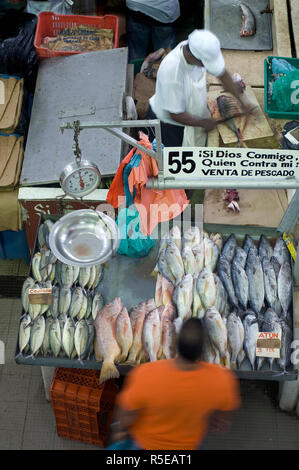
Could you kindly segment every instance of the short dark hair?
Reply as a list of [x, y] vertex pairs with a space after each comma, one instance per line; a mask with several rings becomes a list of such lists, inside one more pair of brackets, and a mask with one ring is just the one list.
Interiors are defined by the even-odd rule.
[[195, 362], [200, 359], [203, 351], [203, 344], [205, 331], [202, 323], [200, 319], [196, 318], [191, 318], [184, 322], [178, 336], [178, 352], [181, 357], [186, 360], [191, 362]]

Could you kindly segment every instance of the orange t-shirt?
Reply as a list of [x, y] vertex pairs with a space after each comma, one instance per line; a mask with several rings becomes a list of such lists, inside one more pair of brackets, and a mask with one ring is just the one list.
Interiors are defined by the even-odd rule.
[[137, 419], [130, 430], [132, 436], [142, 448], [150, 450], [182, 450], [197, 449], [207, 429], [209, 416], [216, 410], [227, 411], [238, 408], [240, 403], [239, 386], [237, 378], [230, 370], [214, 364], [204, 363], [199, 363], [197, 369], [192, 371], [183, 371], [178, 369], [173, 359], [143, 364], [129, 372], [123, 391], [119, 394], [118, 401], [119, 406], [127, 410], [140, 410]]

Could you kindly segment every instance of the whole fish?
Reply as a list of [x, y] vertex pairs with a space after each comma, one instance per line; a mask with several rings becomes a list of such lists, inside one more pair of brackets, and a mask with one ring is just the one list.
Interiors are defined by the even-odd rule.
[[205, 238], [203, 242], [204, 244], [204, 257], [205, 267], [209, 267], [212, 272], [215, 270], [217, 263], [219, 255], [219, 250], [216, 244], [211, 240], [207, 238]]
[[72, 318], [68, 317], [65, 323], [64, 324], [62, 335], [62, 345], [65, 352], [68, 357], [70, 358], [72, 354], [74, 347], [75, 326], [74, 322]]
[[198, 245], [197, 245], [192, 249], [196, 264], [196, 271], [195, 275], [198, 276], [205, 266], [204, 249], [204, 243], [203, 241]]
[[[88, 325], [85, 319], [82, 319], [76, 323], [74, 335], [74, 344], [78, 358], [79, 362], [80, 360], [81, 362], [84, 357], [84, 353], [86, 352], [86, 348], [88, 343], [89, 331]], [[101, 373], [102, 375], [102, 370]]]
[[79, 277], [80, 271], [80, 267], [78, 266], [73, 266], [73, 285], [77, 283]]
[[246, 273], [248, 278], [249, 284], [249, 300], [250, 306], [254, 312], [258, 315], [263, 307], [265, 294], [264, 287], [264, 278], [262, 266], [260, 259], [256, 252], [253, 248], [250, 248], [248, 254], [246, 265]]
[[53, 286], [52, 289], [52, 300], [50, 308], [50, 312], [51, 312], [53, 318], [57, 318], [59, 314], [59, 301], [60, 291], [59, 287], [55, 286]]
[[82, 291], [83, 295], [82, 304], [80, 309], [77, 315], [77, 318], [79, 321], [84, 319], [83, 318], [87, 315], [86, 314], [88, 307], [88, 298], [86, 293], [84, 290]]
[[278, 295], [277, 288], [277, 282], [275, 273], [274, 268], [271, 262], [268, 257], [264, 257], [263, 259], [262, 257], [262, 265], [264, 276], [264, 281], [265, 297], [270, 307], [275, 310], [276, 305], [277, 293]]
[[49, 242], [49, 240], [50, 232], [54, 224], [54, 222], [49, 219], [47, 219], [43, 224], [43, 229], [44, 237], [46, 244], [47, 248], [50, 249]]
[[226, 313], [227, 297], [226, 291], [220, 278], [214, 273], [214, 278], [216, 290], [215, 306], [216, 310], [220, 313], [222, 317], [226, 317]]
[[165, 307], [172, 299], [174, 289], [174, 285], [169, 281], [166, 278], [162, 277], [162, 303]]
[[274, 253], [271, 245], [267, 238], [263, 235], [261, 235], [259, 242], [258, 249], [258, 253], [261, 260], [265, 257], [269, 260], [270, 260]]
[[177, 316], [177, 311], [175, 306], [172, 301], [169, 301], [165, 307], [164, 308], [161, 315], [161, 322], [165, 316], [166, 317], [170, 319], [172, 322]]
[[72, 290], [71, 297], [71, 301], [69, 309], [69, 314], [71, 318], [75, 318], [79, 313], [81, 309], [83, 302], [83, 292], [82, 288], [78, 286], [73, 289]]
[[158, 269], [159, 271], [162, 275], [164, 277], [175, 285], [176, 281], [176, 279], [171, 270], [166, 259], [166, 249], [163, 249], [159, 255], [158, 262]]
[[159, 271], [162, 273], [161, 269], [159, 269], [159, 260], [160, 254], [164, 253], [165, 256], [165, 251], [168, 243], [169, 241], [169, 232], [167, 232], [162, 235], [159, 243], [158, 260], [155, 267], [152, 272], [151, 275], [155, 277], [158, 273]]
[[230, 360], [232, 369], [237, 369], [237, 361], [240, 354], [243, 350], [244, 342], [244, 327], [240, 317], [233, 312], [227, 318], [226, 328], [227, 326], [228, 342], [231, 356]]
[[128, 360], [133, 363], [136, 363], [142, 349], [142, 333], [144, 321], [146, 314], [146, 303], [144, 302], [138, 305], [132, 309], [131, 309], [129, 314], [132, 327], [133, 339], [132, 346], [129, 353]]
[[274, 248], [274, 257], [276, 258], [280, 265], [281, 265], [285, 262], [289, 262], [290, 264], [290, 254], [288, 249], [283, 238], [278, 238], [276, 241]]
[[235, 294], [240, 303], [244, 310], [246, 311], [249, 297], [249, 284], [247, 275], [243, 267], [234, 259], [232, 265], [231, 274], [232, 272], [232, 278]]
[[283, 312], [284, 316], [286, 317], [290, 306], [292, 301], [292, 288], [293, 284], [291, 267], [288, 261], [282, 263], [278, 278], [277, 284], [278, 286], [278, 296]]
[[146, 305], [146, 315], [152, 311], [152, 310], [156, 309], [155, 300], [152, 298], [151, 298], [147, 300]]
[[280, 358], [276, 360], [278, 364], [281, 369], [286, 370], [290, 362], [291, 355], [292, 349], [291, 350], [292, 336], [292, 330], [284, 320], [281, 320], [280, 325], [281, 323], [282, 333], [281, 341]]
[[44, 228], [42, 223], [39, 227], [38, 232], [38, 242], [39, 248], [40, 250], [46, 246], [46, 242], [44, 236], [44, 231], [43, 233]]
[[61, 269], [61, 278], [62, 286], [65, 287], [70, 288], [73, 284], [73, 267], [70, 265], [62, 264]]
[[242, 26], [240, 32], [240, 37], [245, 37], [252, 36], [255, 34], [256, 30], [256, 22], [255, 17], [252, 12], [248, 5], [242, 2], [241, 1], [240, 6], [242, 17]]
[[[269, 308], [265, 313], [263, 322], [262, 327], [262, 331], [265, 332], [270, 332], [281, 333], [282, 335], [282, 330], [281, 323], [279, 318], [273, 309]], [[259, 359], [258, 370], [260, 370], [264, 362], [265, 357], [260, 357]], [[268, 359], [270, 366], [271, 371], [272, 369], [274, 359], [273, 357], [269, 357]]]
[[51, 354], [50, 337], [50, 331], [51, 325], [53, 322], [54, 321], [52, 317], [48, 317], [46, 320], [45, 327], [45, 332], [43, 341], [41, 349], [43, 355], [46, 356]]
[[179, 227], [178, 226], [174, 226], [169, 232], [168, 236], [168, 240], [174, 242], [177, 246], [180, 251], [181, 251], [182, 247], [181, 231]]
[[235, 133], [240, 143], [243, 144], [242, 138], [240, 130], [237, 126], [236, 121], [234, 117], [241, 112], [239, 105], [235, 98], [227, 95], [221, 95], [217, 97], [217, 103], [220, 115], [223, 120], [225, 120], [225, 124], [230, 128], [233, 133]]
[[59, 293], [59, 300], [58, 309], [60, 314], [65, 314], [68, 312], [71, 302], [71, 289], [66, 287], [61, 287]]
[[246, 235], [244, 239], [243, 245], [243, 249], [247, 254], [248, 255], [249, 250], [252, 249], [253, 249], [256, 255], [258, 255], [258, 251], [256, 246], [252, 238], [248, 235]]
[[29, 343], [30, 339], [30, 334], [31, 328], [30, 323], [31, 325], [31, 318], [28, 314], [21, 320], [20, 324], [19, 333], [19, 353], [21, 356], [23, 352]]
[[56, 269], [56, 262], [55, 264], [51, 264], [52, 268], [50, 273], [48, 277], [49, 281], [51, 281], [53, 283], [55, 281]]
[[171, 319], [167, 315], [162, 315], [162, 319], [161, 323], [162, 331], [161, 343], [163, 355], [166, 359], [170, 359], [175, 357], [176, 355], [177, 340], [175, 327]]
[[225, 255], [221, 254], [219, 258], [218, 265], [218, 274], [226, 290], [227, 295], [229, 301], [233, 308], [238, 309], [238, 300], [235, 294], [235, 292], [232, 279], [231, 266], [230, 262], [228, 260]]
[[270, 261], [271, 261], [275, 274], [276, 278], [277, 281], [279, 273], [280, 272], [280, 268], [281, 266], [276, 257], [272, 256]]
[[87, 323], [89, 332], [88, 333], [88, 340], [86, 348], [86, 350], [83, 355], [84, 358], [89, 359], [90, 359], [90, 356], [92, 356], [94, 352], [94, 345], [95, 331], [93, 323], [93, 320], [91, 323], [88, 319]]
[[221, 234], [219, 233], [212, 233], [211, 235], [210, 233], [210, 238], [216, 245], [218, 247], [219, 253], [222, 251], [223, 243], [223, 238]]
[[89, 319], [92, 312], [92, 308], [93, 298], [92, 294], [89, 292], [88, 291], [87, 300], [87, 305], [85, 317], [84, 317], [86, 320]]
[[50, 339], [50, 346], [53, 356], [57, 358], [61, 350], [62, 342], [61, 331], [61, 327], [59, 319], [57, 318], [51, 322], [50, 327], [49, 337]]
[[198, 289], [197, 284], [198, 286], [198, 278], [194, 278], [193, 281], [193, 297], [192, 312], [192, 316], [195, 317], [199, 318], [199, 319], [204, 317], [205, 313], [205, 309], [201, 300]]
[[236, 238], [234, 234], [231, 234], [229, 238], [225, 241], [221, 254], [221, 255], [225, 256], [229, 263], [231, 263], [234, 257], [237, 246], [237, 242]]
[[210, 308], [215, 305], [216, 297], [216, 289], [215, 280], [212, 271], [206, 266], [201, 272], [197, 279], [197, 288], [201, 301], [203, 305], [206, 310]]
[[159, 273], [158, 272], [155, 289], [155, 301], [156, 307], [163, 305], [163, 297], [162, 284], [163, 276]]
[[97, 267], [94, 266], [90, 267], [90, 275], [89, 280], [87, 284], [87, 287], [89, 290], [92, 289], [92, 288], [94, 284], [97, 272], [96, 273], [96, 268]]
[[183, 249], [182, 254], [182, 258], [185, 271], [185, 274], [190, 274], [193, 276], [196, 274], [197, 270], [197, 266], [195, 258], [192, 250], [190, 246], [186, 245]]
[[27, 277], [23, 284], [22, 289], [21, 296], [23, 309], [27, 314], [29, 310], [29, 300], [28, 293], [29, 289], [33, 289], [35, 285], [35, 282], [33, 278], [31, 277]]
[[175, 284], [177, 285], [183, 278], [185, 273], [184, 272], [184, 266], [180, 251], [177, 247], [174, 242], [169, 242], [165, 251], [165, 258], [171, 272], [175, 279]]
[[95, 266], [96, 268], [96, 275], [93, 287], [93, 291], [98, 286], [102, 279], [104, 274], [104, 269], [102, 264], [99, 264]]
[[160, 348], [161, 342], [161, 323], [159, 313], [157, 308], [149, 313], [146, 317], [144, 321], [142, 336], [142, 343], [147, 354], [148, 354], [150, 361], [156, 361], [158, 353]]
[[42, 307], [40, 304], [30, 304], [29, 302], [29, 305], [28, 312], [31, 318], [32, 322], [39, 316], [41, 315], [41, 311]]
[[80, 286], [84, 289], [87, 285], [89, 281], [90, 276], [90, 272], [91, 268], [89, 267], [84, 267], [80, 268], [79, 278], [79, 282]]
[[213, 307], [208, 309], [205, 315], [204, 320], [208, 333], [210, 339], [215, 348], [218, 349], [221, 358], [224, 359], [226, 358], [227, 344], [227, 329], [225, 323], [222, 318], [219, 312]]
[[191, 226], [183, 232], [182, 243], [183, 243], [183, 247], [188, 246], [192, 249], [194, 247], [200, 244], [201, 239], [200, 235], [200, 231], [198, 227], [194, 226]]
[[93, 298], [92, 307], [92, 317], [95, 321], [95, 319], [98, 313], [104, 306], [104, 301], [102, 296], [100, 293], [96, 293]]
[[[50, 250], [44, 249], [41, 252], [41, 257], [39, 265], [40, 274], [42, 281], [46, 281], [48, 278], [49, 274], [50, 274], [52, 269], [52, 265], [49, 263], [49, 259], [51, 252]], [[50, 267], [50, 271], [49, 269]]]
[[122, 309], [122, 304], [120, 298], [115, 298], [112, 302], [104, 306], [102, 310], [98, 313], [94, 323], [96, 333], [94, 347], [96, 361], [103, 361], [100, 376], [100, 383], [110, 379], [119, 377], [119, 372], [114, 363], [119, 356], [121, 351], [116, 339], [116, 335], [115, 326], [117, 318]]
[[33, 323], [31, 327], [30, 334], [30, 346], [31, 356], [33, 356], [37, 354], [42, 345], [44, 337], [45, 331], [45, 320], [43, 316], [39, 316]]
[[256, 349], [256, 345], [257, 337], [259, 330], [258, 321], [256, 316], [254, 313], [250, 313], [245, 316], [243, 321], [244, 331], [244, 349], [251, 365], [253, 371], [255, 369]]
[[32, 271], [34, 279], [39, 282], [42, 282], [42, 278], [40, 272], [40, 266], [41, 258], [42, 256], [40, 252], [38, 252], [33, 256], [32, 263]]
[[235, 255], [233, 259], [233, 261], [235, 261], [239, 263], [243, 268], [245, 268], [247, 256], [247, 253], [241, 247], [237, 246], [235, 251]]
[[133, 342], [133, 335], [131, 323], [128, 313], [127, 308], [123, 307], [117, 318], [116, 323], [116, 339], [119, 346], [121, 350], [120, 356], [117, 358], [117, 362], [121, 363], [126, 361], [129, 352], [132, 346]]
[[175, 287], [173, 294], [173, 301], [177, 308], [178, 316], [183, 320], [191, 317], [191, 311], [193, 299], [193, 278], [191, 274], [187, 274], [179, 284]]
[[[203, 344], [203, 350], [201, 359], [203, 362], [214, 363], [216, 359], [216, 351], [209, 337], [208, 332], [204, 335]], [[220, 362], [219, 350], [218, 353], [218, 362]]]

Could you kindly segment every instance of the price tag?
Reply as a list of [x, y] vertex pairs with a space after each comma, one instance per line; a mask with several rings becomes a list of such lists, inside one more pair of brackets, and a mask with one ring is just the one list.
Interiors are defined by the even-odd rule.
[[29, 289], [28, 295], [29, 301], [30, 304], [32, 304], [51, 305], [52, 301], [52, 289], [50, 288], [47, 288], [43, 289]]
[[260, 332], [257, 334], [256, 351], [256, 357], [267, 357], [280, 358], [281, 338], [281, 332]]
[[252, 177], [265, 180], [282, 180], [291, 179], [295, 180], [294, 185], [299, 188], [299, 151], [293, 150], [262, 149], [248, 148], [218, 148], [186, 147], [178, 148], [166, 147], [163, 152], [164, 164], [164, 178], [185, 178], [188, 176], [201, 179], [208, 177], [228, 177], [238, 179]]

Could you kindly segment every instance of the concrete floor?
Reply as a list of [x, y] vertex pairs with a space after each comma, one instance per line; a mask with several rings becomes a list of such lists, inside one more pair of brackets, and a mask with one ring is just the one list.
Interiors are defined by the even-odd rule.
[[[17, 299], [1, 297], [4, 292], [0, 292], [0, 340], [5, 343], [5, 364], [0, 366], [0, 450], [42, 449], [47, 450], [62, 449], [77, 450], [99, 450], [99, 447], [60, 438], [56, 435], [55, 419], [51, 405], [46, 399], [40, 367], [16, 365], [14, 358], [18, 331], [19, 319], [21, 312], [21, 301]], [[230, 431], [221, 435], [209, 434], [204, 445], [206, 450], [227, 449], [235, 450], [254, 449], [299, 450], [299, 419], [280, 410], [277, 405], [278, 387], [276, 382], [263, 382], [241, 381], [242, 407], [234, 414]], [[7, 274], [18, 276], [25, 275], [27, 267], [22, 263], [14, 263], [9, 265], [0, 261], [0, 275]]]

